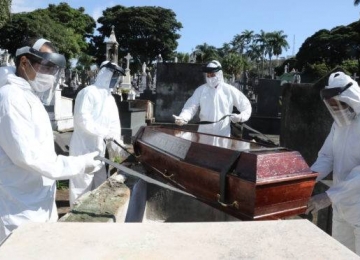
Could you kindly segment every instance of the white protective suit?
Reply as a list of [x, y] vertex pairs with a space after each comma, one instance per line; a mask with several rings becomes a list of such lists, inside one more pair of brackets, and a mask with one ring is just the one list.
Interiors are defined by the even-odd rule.
[[1, 131], [0, 138], [0, 243], [13, 230], [26, 221], [42, 222], [55, 222], [58, 218], [57, 209], [55, 204], [56, 180], [65, 179], [85, 171], [86, 163], [84, 157], [59, 156], [55, 153], [53, 133], [49, 117], [43, 105], [26, 80], [17, 76], [5, 67], [0, 69], [0, 75], [5, 76], [6, 82], [2, 76], [1, 81], [6, 85], [0, 87], [0, 127]]
[[[333, 174], [333, 185], [326, 192], [332, 202], [333, 212], [332, 236], [346, 246], [360, 255], [360, 136], [360, 89], [357, 83], [348, 76], [341, 72], [338, 79], [330, 77], [329, 82], [329, 86], [338, 87], [344, 87], [348, 82], [353, 81], [353, 85], [338, 96], [339, 100], [348, 104], [354, 109], [356, 116], [350, 124], [340, 127], [334, 122], [330, 132], [318, 154], [317, 161], [310, 167], [314, 171], [320, 173], [316, 181], [318, 181], [326, 177], [332, 170]], [[337, 85], [335, 81], [339, 81]]]
[[[69, 155], [79, 155], [87, 153], [90, 151], [97, 150], [100, 152], [100, 156], [105, 156], [106, 144], [105, 139], [111, 138], [122, 144], [121, 135], [121, 125], [117, 106], [114, 98], [111, 93], [111, 89], [109, 89], [109, 82], [111, 78], [110, 72], [101, 68], [94, 84], [83, 89], [77, 94], [74, 111], [74, 131], [70, 143]], [[83, 194], [96, 188], [105, 181], [107, 176], [105, 165], [104, 163], [102, 168], [92, 176], [85, 174], [76, 176], [70, 179], [70, 205], [73, 206], [74, 202]], [[121, 154], [120, 149], [115, 143], [111, 142], [111, 148]]]
[[[207, 83], [200, 86], [196, 89], [194, 93], [186, 102], [179, 116], [181, 118], [187, 121], [191, 120], [200, 107], [199, 117], [201, 121], [207, 121], [214, 122], [220, 120], [223, 116], [232, 114], [234, 105], [241, 113], [237, 115], [239, 118], [239, 122], [245, 122], [250, 118], [252, 110], [251, 104], [247, 97], [244, 94], [234, 87], [224, 82], [222, 74], [222, 71], [219, 71], [220, 83], [216, 88], [209, 86]], [[230, 118], [226, 117], [225, 119], [213, 124], [205, 124], [199, 125], [198, 132], [230, 137], [231, 132], [230, 123]]]

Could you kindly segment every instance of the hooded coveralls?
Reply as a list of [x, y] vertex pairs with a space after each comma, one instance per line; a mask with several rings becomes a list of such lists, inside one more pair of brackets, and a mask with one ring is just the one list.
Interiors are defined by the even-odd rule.
[[[121, 143], [121, 127], [118, 108], [109, 88], [109, 82], [112, 76], [101, 69], [95, 83], [85, 88], [78, 93], [75, 104], [74, 115], [74, 131], [70, 143], [70, 155], [81, 155], [96, 150], [100, 151], [100, 156], [105, 156], [106, 144], [104, 139], [110, 137]], [[96, 172], [94, 176], [85, 174], [76, 176], [70, 179], [70, 204], [73, 205], [76, 199], [88, 191], [92, 190], [97, 187], [106, 180], [106, 171], [104, 163], [102, 168]], [[113, 147], [114, 151], [117, 148]]]
[[340, 127], [334, 122], [330, 132], [318, 154], [317, 160], [310, 168], [314, 171], [320, 173], [317, 180], [324, 179], [332, 170], [333, 174], [333, 185], [326, 192], [332, 202], [333, 212], [333, 219], [332, 236], [346, 246], [360, 255], [360, 116], [360, 89], [355, 81], [353, 81], [353, 86], [342, 93], [338, 97], [339, 100], [346, 103], [353, 108], [357, 116], [350, 124]]
[[[31, 87], [25, 79], [16, 76], [4, 68], [0, 68], [0, 73], [4, 86], [0, 87], [0, 127], [1, 131], [0, 138], [0, 242], [4, 239], [10, 232], [25, 222], [30, 221], [39, 222], [56, 221], [58, 217], [55, 202], [56, 184], [55, 180], [68, 178], [85, 171], [85, 162], [83, 157], [73, 157], [59, 156], [55, 153], [53, 133], [49, 117], [41, 101], [33, 92]], [[5, 76], [7, 81], [3, 82]]]
[[[241, 122], [247, 121], [251, 115], [252, 108], [250, 103], [246, 96], [234, 87], [222, 81], [216, 88], [211, 87], [206, 84], [199, 86], [185, 104], [179, 116], [187, 121], [191, 120], [200, 107], [199, 117], [201, 121], [209, 121], [214, 122], [220, 120], [223, 116], [232, 114], [234, 105], [240, 112]], [[231, 132], [230, 123], [230, 118], [226, 117], [225, 119], [217, 123], [200, 125], [197, 132], [199, 132], [230, 137]]]

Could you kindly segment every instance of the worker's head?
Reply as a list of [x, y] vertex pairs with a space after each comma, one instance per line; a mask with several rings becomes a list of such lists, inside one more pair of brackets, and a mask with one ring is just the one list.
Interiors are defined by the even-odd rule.
[[203, 67], [202, 70], [204, 72], [207, 85], [210, 87], [215, 88], [222, 82], [223, 82], [223, 74], [221, 64], [216, 60], [212, 60]]
[[64, 56], [55, 52], [53, 45], [48, 40], [40, 38], [33, 43], [26, 44], [24, 47], [17, 49], [15, 61], [16, 69], [16, 74], [28, 81], [34, 92], [38, 95], [42, 102], [46, 105], [50, 104], [52, 98], [60, 77], [61, 70], [65, 68], [66, 62]]
[[358, 85], [356, 81], [352, 80], [351, 77], [342, 72], [336, 72], [331, 74], [328, 81], [328, 85], [322, 90], [321, 89], [320, 95], [326, 106], [330, 112], [336, 123], [340, 126], [348, 125], [360, 112], [360, 90]]
[[114, 88], [118, 87], [122, 80], [122, 76], [125, 76], [125, 73], [123, 69], [115, 63], [113, 63], [109, 61], [105, 61], [100, 65], [100, 70], [96, 78], [94, 85], [95, 85], [99, 88], [105, 89], [111, 92]]

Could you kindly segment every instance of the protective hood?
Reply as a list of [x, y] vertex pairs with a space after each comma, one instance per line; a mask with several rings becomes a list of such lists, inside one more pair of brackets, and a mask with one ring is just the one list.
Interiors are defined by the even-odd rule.
[[101, 64], [100, 69], [94, 83], [94, 85], [100, 89], [104, 89], [108, 91], [110, 93], [112, 89], [118, 87], [121, 82], [122, 78], [125, 74], [123, 69], [116, 64], [108, 61], [106, 61]]
[[351, 107], [357, 115], [360, 114], [360, 89], [358, 83], [349, 76], [342, 72], [336, 72], [331, 74], [329, 78], [328, 85], [321, 92], [322, 98], [327, 92], [332, 91], [334, 94], [333, 98], [337, 100], [345, 103]]
[[[224, 82], [223, 74], [221, 65], [218, 61], [214, 60], [212, 60], [212, 61], [202, 68], [202, 71], [206, 74], [204, 74], [207, 85], [208, 86], [212, 88], [214, 88], [216, 87], [223, 82]], [[209, 73], [213, 73], [216, 75], [213, 77], [207, 77], [208, 72]]]

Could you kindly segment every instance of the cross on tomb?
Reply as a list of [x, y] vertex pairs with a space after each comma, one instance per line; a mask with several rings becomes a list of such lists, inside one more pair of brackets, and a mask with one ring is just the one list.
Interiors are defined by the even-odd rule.
[[127, 67], [125, 68], [129, 69], [129, 66], [130, 60], [132, 57], [130, 54], [129, 52], [126, 56], [123, 57], [127, 60]]

